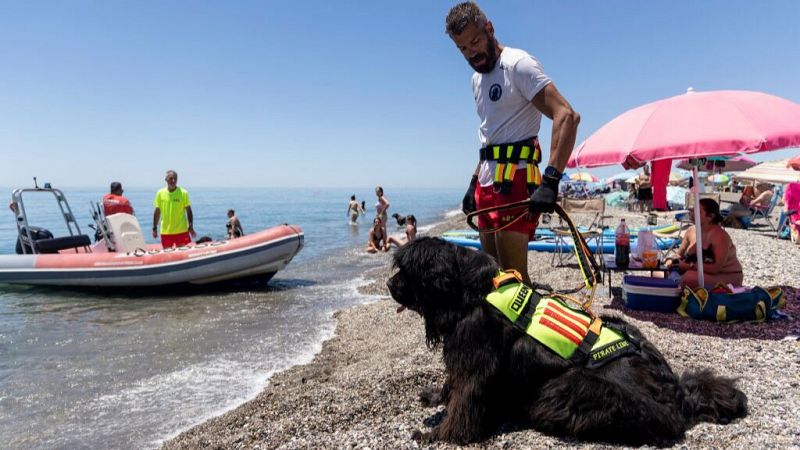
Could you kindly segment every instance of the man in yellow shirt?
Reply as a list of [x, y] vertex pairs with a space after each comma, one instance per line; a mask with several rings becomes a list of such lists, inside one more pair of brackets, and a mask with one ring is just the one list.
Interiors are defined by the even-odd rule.
[[154, 238], [158, 237], [158, 225], [161, 221], [161, 242], [163, 248], [178, 247], [186, 245], [192, 242], [191, 237], [196, 236], [193, 226], [193, 216], [190, 204], [188, 192], [184, 189], [177, 186], [178, 176], [174, 170], [168, 170], [165, 179], [167, 186], [158, 191], [153, 202], [154, 209], [152, 234]]

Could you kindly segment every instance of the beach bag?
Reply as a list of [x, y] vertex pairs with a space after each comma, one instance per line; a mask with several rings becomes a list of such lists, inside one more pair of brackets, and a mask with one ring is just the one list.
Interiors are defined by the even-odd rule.
[[710, 291], [703, 288], [692, 289], [685, 286], [682, 295], [681, 302], [677, 310], [681, 316], [720, 322], [754, 321], [761, 322], [772, 318], [778, 309], [782, 308], [785, 304], [782, 289], [776, 287], [768, 289], [754, 287], [743, 292], [736, 293], [721, 284]]

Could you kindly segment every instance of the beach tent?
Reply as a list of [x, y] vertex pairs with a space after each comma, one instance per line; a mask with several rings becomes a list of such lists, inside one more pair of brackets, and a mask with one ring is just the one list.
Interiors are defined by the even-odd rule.
[[747, 170], [739, 173], [735, 175], [735, 179], [740, 180], [747, 180], [760, 181], [777, 184], [783, 184], [796, 182], [800, 182], [800, 172], [792, 169], [787, 166], [789, 160], [781, 160], [762, 163]]
[[[576, 148], [569, 160], [568, 167], [586, 168], [620, 164], [626, 169], [639, 167], [650, 161], [652, 165], [652, 178], [655, 205], [656, 195], [666, 204], [666, 186], [673, 159], [687, 158], [692, 160], [695, 222], [699, 226], [699, 201], [697, 175], [701, 166], [705, 164], [704, 158], [715, 156], [733, 156], [800, 146], [800, 104], [773, 95], [748, 91], [721, 91], [695, 92], [690, 88], [687, 93], [649, 103], [623, 113], [604, 125]], [[699, 257], [698, 264], [699, 285], [704, 285], [703, 261]], [[697, 232], [697, 247], [702, 248], [702, 232]]]

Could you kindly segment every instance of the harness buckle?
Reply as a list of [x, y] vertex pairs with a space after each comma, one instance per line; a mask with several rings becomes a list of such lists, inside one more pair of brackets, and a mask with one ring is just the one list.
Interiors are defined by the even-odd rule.
[[506, 284], [516, 282], [522, 283], [522, 276], [517, 270], [513, 269], [510, 269], [503, 271], [498, 275], [493, 278], [492, 282], [495, 290]]

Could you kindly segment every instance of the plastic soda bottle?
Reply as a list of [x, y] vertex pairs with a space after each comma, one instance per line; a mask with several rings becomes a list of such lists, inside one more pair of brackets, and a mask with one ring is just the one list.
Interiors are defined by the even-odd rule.
[[622, 218], [619, 225], [616, 230], [615, 237], [615, 262], [617, 267], [628, 267], [630, 260], [630, 234], [624, 218]]

